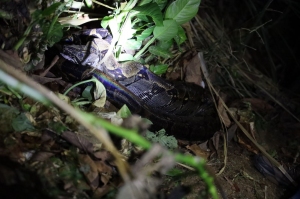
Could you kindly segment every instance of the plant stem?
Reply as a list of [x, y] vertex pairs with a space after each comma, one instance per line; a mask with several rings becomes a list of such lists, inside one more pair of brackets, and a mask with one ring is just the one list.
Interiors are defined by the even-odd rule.
[[33, 26], [36, 22], [34, 22], [30, 24], [27, 28], [20, 40], [17, 42], [13, 48], [14, 51], [17, 51], [24, 42], [27, 37], [29, 34]]
[[139, 58], [147, 49], [155, 40], [155, 37], [152, 37], [147, 43], [134, 57], [136, 60], [139, 59]]
[[84, 84], [90, 82], [95, 82], [95, 80], [93, 79], [87, 79], [89, 80], [85, 80], [77, 83], [73, 85], [65, 91], [63, 95], [67, 95], [68, 92], [74, 88], [82, 84]]
[[112, 7], [111, 7], [107, 5], [102, 3], [95, 0], [93, 0], [91, 1], [97, 4], [105, 7], [113, 10], [116, 8]]

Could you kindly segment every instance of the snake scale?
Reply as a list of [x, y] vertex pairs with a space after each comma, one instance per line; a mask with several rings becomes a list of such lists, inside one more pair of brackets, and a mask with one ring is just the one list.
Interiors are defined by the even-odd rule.
[[154, 124], [154, 130], [162, 128], [166, 129], [167, 133], [171, 134], [180, 139], [191, 140], [204, 140], [211, 137], [220, 126], [214, 104], [210, 93], [206, 90], [196, 85], [183, 82], [170, 82], [154, 74], [141, 64], [134, 62], [118, 63], [113, 53], [109, 53], [109, 49], [112, 38], [106, 29], [99, 28], [80, 31], [73, 34], [70, 38], [64, 40], [59, 53], [65, 60], [58, 65], [65, 79], [72, 81], [79, 81], [94, 76], [106, 87], [108, 99], [119, 106], [126, 104], [132, 112], [139, 114], [150, 119]]

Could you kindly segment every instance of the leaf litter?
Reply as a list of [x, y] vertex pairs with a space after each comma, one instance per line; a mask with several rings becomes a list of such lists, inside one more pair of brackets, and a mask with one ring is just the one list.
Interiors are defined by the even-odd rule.
[[[11, 110], [13, 117], [21, 113], [21, 119], [35, 118], [21, 123], [16, 120], [14, 124], [21, 133], [14, 133], [4, 139], [3, 143], [6, 149], [1, 146], [1, 153], [25, 165], [26, 159], [31, 161], [29, 167], [36, 168], [49, 179], [49, 187], [55, 186], [55, 175], [61, 176], [63, 190], [67, 192], [77, 192], [82, 198], [89, 197], [82, 191], [92, 189], [97, 197], [104, 195], [109, 189], [115, 189], [120, 184], [114, 175], [116, 168], [112, 158], [107, 151], [93, 151], [94, 145], [79, 134], [67, 130], [66, 123], [76, 126], [74, 121], [67, 122], [67, 118], [58, 114], [57, 109], [49, 110], [40, 106], [33, 115], [28, 117], [28, 113]], [[274, 103], [270, 103], [270, 98], [283, 108], [282, 103], [269, 95], [278, 96], [278, 88], [273, 85], [272, 81], [259, 73], [255, 68], [251, 68], [251, 72], [245, 71], [245, 69], [233, 64], [233, 70], [247, 78], [241, 80], [235, 77], [231, 70], [224, 69], [235, 55], [227, 52], [231, 48], [226, 37], [223, 33], [223, 29], [219, 27], [213, 14], [201, 13], [202, 18], [196, 17], [199, 23], [192, 24], [192, 28], [202, 30], [204, 39], [194, 38], [194, 42], [211, 42], [209, 47], [214, 46], [215, 55], [205, 55], [208, 65], [214, 67], [219, 66], [218, 70], [212, 70], [224, 75], [223, 70], [227, 70], [229, 77], [225, 80], [241, 98], [242, 103], [246, 102], [252, 104], [246, 110], [242, 107], [235, 108], [231, 105], [229, 111], [224, 108], [219, 100], [218, 107], [222, 119], [229, 132], [228, 136], [236, 138], [243, 147], [233, 145], [229, 146], [233, 150], [228, 153], [228, 164], [223, 178], [230, 184], [231, 188], [226, 189], [228, 194], [235, 197], [243, 197], [247, 191], [250, 197], [262, 198], [259, 191], [266, 195], [270, 189], [261, 189], [254, 193], [252, 187], [246, 185], [250, 182], [257, 183], [256, 179], [261, 179], [261, 175], [256, 175], [249, 162], [249, 152], [258, 152], [238, 130], [236, 125], [229, 127], [232, 123], [232, 116], [248, 130], [256, 141], [272, 141], [272, 136], [266, 135], [266, 139], [262, 139], [264, 132], [257, 132], [252, 126], [257, 124], [253, 117], [253, 112], [264, 113], [274, 110]], [[132, 191], [142, 198], [151, 196], [154, 192], [153, 188], [162, 182], [156, 178], [147, 174], [155, 172], [151, 167], [148, 171], [144, 166], [155, 159], [156, 155], [165, 150], [155, 148], [150, 155], [142, 157], [143, 166], [137, 164], [133, 167], [133, 171], [144, 171], [135, 175], [133, 179], [122, 188], [122, 196], [133, 198]], [[202, 81], [198, 70], [199, 64], [197, 59], [195, 64], [188, 64], [193, 62], [187, 61], [188, 68], [180, 76], [186, 76], [186, 80], [198, 83]], [[217, 157], [222, 156], [216, 153], [219, 149], [220, 144], [219, 135], [217, 134], [213, 139], [202, 144], [214, 152]], [[247, 85], [247, 81], [258, 84], [266, 94], [260, 99], [255, 96]], [[165, 175], [166, 165], [174, 165], [173, 160], [163, 159], [164, 165], [152, 166]], [[34, 127], [50, 127], [56, 131], [51, 133], [44, 130], [42, 135], [34, 134]], [[9, 120], [4, 120], [1, 126], [9, 128], [3, 131], [9, 132], [16, 129], [6, 124], [12, 124]], [[187, 145], [197, 156], [201, 143], [197, 145]], [[209, 165], [215, 165], [219, 168], [221, 164], [218, 158], [211, 158]], [[272, 185], [263, 180], [258, 186], [267, 186], [277, 190]], [[286, 154], [294, 154], [288, 148], [284, 146], [282, 150]], [[290, 121], [289, 116], [283, 114], [280, 119]], [[75, 160], [79, 166], [71, 164]], [[188, 182], [198, 182], [189, 178]], [[270, 143], [266, 148], [273, 148]], [[228, 112], [234, 113], [230, 118]], [[67, 170], [73, 173], [66, 175]], [[5, 173], [3, 180], [8, 178]], [[217, 43], [219, 37], [223, 40]], [[146, 194], [139, 191], [146, 190]], [[170, 180], [181, 183], [175, 179]], [[294, 125], [296, 130], [300, 128]], [[240, 91], [244, 89], [245, 93]], [[100, 107], [105, 104], [101, 103]]]

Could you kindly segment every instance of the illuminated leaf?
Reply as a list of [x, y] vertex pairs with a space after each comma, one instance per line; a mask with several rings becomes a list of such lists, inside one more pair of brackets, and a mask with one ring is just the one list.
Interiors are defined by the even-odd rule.
[[168, 19], [174, 19], [178, 24], [182, 24], [191, 20], [197, 13], [201, 0], [177, 0], [175, 1], [169, 5], [166, 11], [165, 18]]
[[171, 39], [175, 37], [178, 31], [178, 26], [176, 22], [177, 21], [171, 20], [167, 20], [163, 21], [163, 26], [156, 26], [153, 33], [155, 38], [159, 40], [163, 40], [166, 41]]

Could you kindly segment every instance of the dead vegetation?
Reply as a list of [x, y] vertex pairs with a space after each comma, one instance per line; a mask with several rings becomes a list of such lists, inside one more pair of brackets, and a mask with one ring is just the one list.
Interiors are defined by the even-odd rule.
[[[157, 59], [162, 63], [170, 65], [164, 77], [173, 80], [183, 80], [201, 85], [202, 80], [215, 98], [215, 104], [224, 127], [210, 139], [204, 142], [177, 140], [179, 146], [171, 151], [156, 145], [152, 145], [145, 139], [135, 140], [134, 133], [146, 131], [148, 125], [136, 118], [123, 120], [123, 116], [129, 113], [125, 110], [118, 110], [111, 107], [107, 110], [91, 108], [94, 113], [105, 116], [106, 120], [98, 120], [93, 117], [72, 109], [69, 100], [77, 99], [71, 103], [90, 111], [74, 89], [69, 93], [69, 98], [61, 97], [66, 103], [61, 102], [47, 90], [43, 90], [35, 83], [15, 71], [13, 67], [26, 71], [30, 68], [35, 70], [28, 75], [55, 92], [70, 85], [58, 77], [40, 75], [47, 73], [35, 72], [44, 68], [43, 54], [46, 38], [40, 35], [46, 34], [41, 27], [32, 27], [30, 35], [26, 32], [30, 26], [30, 13], [24, 7], [33, 7], [25, 1], [15, 1], [0, 3], [0, 45], [0, 61], [1, 69], [25, 84], [18, 91], [11, 86], [0, 84], [1, 139], [0, 146], [0, 183], [4, 186], [0, 190], [3, 197], [21, 198], [26, 196], [33, 198], [101, 198], [208, 198], [213, 188], [210, 176], [214, 176], [219, 196], [230, 198], [288, 198], [293, 194], [295, 181], [291, 180], [288, 187], [278, 186], [267, 179], [255, 169], [252, 157], [256, 154], [262, 154], [289, 179], [289, 171], [299, 165], [299, 112], [297, 75], [299, 71], [297, 44], [298, 38], [286, 22], [290, 20], [296, 27], [298, 2], [275, 2], [271, 1], [264, 3], [255, 1], [245, 2], [225, 1], [202, 1], [197, 15], [188, 23], [183, 25], [188, 39], [180, 49], [172, 48], [173, 58]], [[32, 41], [19, 46], [17, 51], [13, 51], [23, 36], [30, 36]], [[43, 104], [23, 95], [20, 90], [25, 93], [29, 91], [34, 93], [35, 99], [45, 100]], [[184, 162], [184, 157], [178, 151], [196, 157]], [[79, 20], [94, 21], [87, 16], [80, 15]], [[168, 137], [162, 133], [158, 140], [168, 141]], [[111, 132], [126, 139], [122, 140], [114, 135], [110, 138], [107, 132]], [[110, 123], [119, 124], [123, 122], [123, 127], [115, 127]], [[94, 29], [95, 23], [83, 25]], [[195, 172], [191, 165], [201, 165], [195, 168], [201, 173]], [[58, 33], [53, 35], [51, 42], [55, 42]], [[44, 106], [50, 102], [56, 106]], [[35, 94], [28, 86], [37, 90]], [[135, 131], [124, 128], [134, 127]], [[12, 188], [20, 190], [17, 194]], [[71, 23], [83, 23], [75, 20]], [[204, 171], [204, 159], [207, 163]]]

